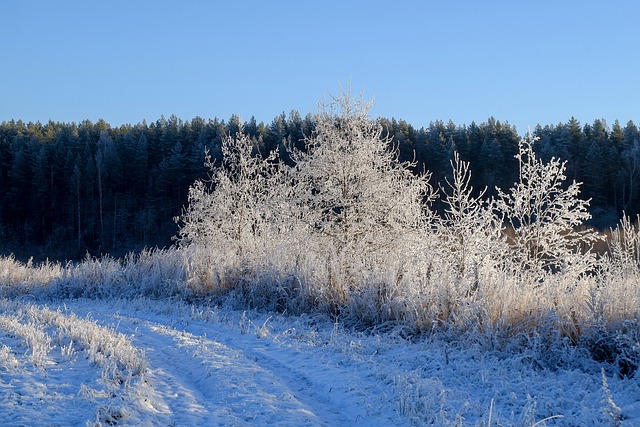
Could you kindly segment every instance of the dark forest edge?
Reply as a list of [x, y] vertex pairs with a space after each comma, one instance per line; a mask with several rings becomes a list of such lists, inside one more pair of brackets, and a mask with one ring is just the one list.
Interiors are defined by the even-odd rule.
[[[312, 134], [316, 124], [313, 115], [302, 116], [293, 110], [289, 115], [281, 114], [268, 124], [251, 119], [245, 122], [235, 115], [228, 120], [194, 118], [186, 121], [173, 116], [150, 123], [113, 127], [104, 121], [74, 123], [5, 121], [0, 124], [0, 255], [15, 254], [18, 259], [52, 260], [81, 259], [86, 255], [99, 256], [106, 253], [117, 257], [149, 247], [168, 247], [179, 230], [174, 220], [187, 204], [188, 188], [194, 181], [208, 177], [203, 156], [206, 149], [218, 165], [221, 161], [223, 139], [240, 131], [256, 141], [261, 153], [280, 152], [282, 161], [288, 161], [286, 145], [304, 148], [304, 139]], [[589, 225], [602, 229], [615, 226], [624, 211], [633, 219], [640, 210], [640, 192], [637, 185], [640, 174], [640, 130], [631, 120], [623, 127], [617, 120], [610, 128], [603, 119], [583, 126], [574, 117], [566, 123], [536, 127], [532, 132], [537, 138], [534, 148], [541, 160], [548, 161], [553, 157], [567, 160], [567, 182], [583, 182], [581, 198], [591, 200]], [[471, 184], [474, 189], [488, 188], [483, 198], [496, 196], [496, 187], [509, 188], [518, 178], [518, 163], [515, 157], [521, 137], [513, 126], [491, 118], [482, 124], [459, 125], [437, 121], [419, 130], [403, 120], [380, 118], [379, 122], [397, 147], [401, 161], [416, 161], [416, 169], [431, 171], [431, 185], [436, 189], [451, 177], [451, 161], [457, 151], [461, 160], [471, 163]], [[443, 209], [436, 199], [434, 209]]]

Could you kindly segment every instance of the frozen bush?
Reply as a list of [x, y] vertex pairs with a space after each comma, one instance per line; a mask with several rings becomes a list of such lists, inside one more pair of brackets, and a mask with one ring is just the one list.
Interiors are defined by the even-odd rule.
[[472, 196], [473, 188], [470, 184], [471, 176], [468, 162], [461, 161], [456, 152], [452, 161], [453, 177], [451, 181], [447, 180], [448, 188], [441, 189], [444, 194], [445, 212], [438, 225], [438, 236], [441, 242], [442, 254], [450, 268], [458, 291], [468, 296], [478, 290], [480, 270], [484, 268], [493, 268], [499, 264], [508, 250], [501, 220], [484, 197], [486, 189], [480, 192], [477, 196]]
[[30, 259], [26, 264], [17, 260], [11, 255], [6, 257], [0, 257], [0, 296], [9, 297], [31, 293], [37, 287], [45, 286], [54, 280], [64, 275], [65, 269], [60, 263], [55, 263], [47, 261], [36, 265]]
[[279, 192], [278, 171], [275, 166], [276, 154], [272, 153], [264, 158], [257, 150], [255, 141], [241, 133], [223, 139], [222, 147], [223, 161], [221, 165], [214, 165], [209, 156], [206, 156], [206, 164], [211, 170], [210, 182], [198, 181], [192, 185], [189, 191], [189, 205], [177, 220], [181, 226], [177, 241], [187, 257], [187, 272], [191, 287], [197, 292], [226, 292], [238, 282], [268, 268], [273, 255], [271, 241], [278, 241], [279, 235], [272, 230], [277, 224]]
[[590, 202], [579, 198], [581, 184], [574, 182], [565, 187], [566, 162], [553, 158], [547, 164], [537, 158], [530, 139], [525, 139], [520, 142], [519, 152], [516, 156], [520, 165], [519, 179], [508, 193], [498, 189], [498, 196], [495, 202], [495, 208], [514, 232], [509, 237], [510, 251], [507, 260], [514, 276], [521, 277], [525, 285], [533, 285], [546, 275], [559, 273], [565, 275], [569, 281], [576, 280], [595, 269], [595, 255], [589, 250], [593, 242], [599, 238], [592, 230], [578, 228], [591, 217], [587, 210]]

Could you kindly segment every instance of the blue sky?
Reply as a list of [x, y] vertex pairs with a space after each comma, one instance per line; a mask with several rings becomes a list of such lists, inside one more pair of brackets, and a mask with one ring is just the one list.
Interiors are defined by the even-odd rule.
[[640, 2], [634, 0], [605, 2], [564, 0], [548, 1], [227, 1], [62, 1], [4, 0], [0, 6], [0, 120], [77, 122], [102, 118], [113, 125], [157, 120], [161, 115], [228, 119], [233, 114], [269, 123], [278, 114], [296, 109], [303, 115], [315, 111], [318, 102], [351, 81], [353, 90], [375, 100], [373, 115], [403, 119], [419, 128], [434, 120], [453, 121], [458, 125], [484, 122], [491, 116], [516, 126], [521, 134], [537, 124], [558, 124], [575, 116], [583, 125], [601, 117], [610, 124], [615, 120], [640, 122]]

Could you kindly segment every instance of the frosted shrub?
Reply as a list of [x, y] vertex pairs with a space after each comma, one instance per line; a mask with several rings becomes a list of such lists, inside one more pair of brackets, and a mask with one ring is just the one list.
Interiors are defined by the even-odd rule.
[[175, 248], [168, 249], [144, 250], [138, 254], [130, 253], [123, 260], [123, 272], [126, 288], [117, 296], [124, 297], [134, 297], [138, 296], [155, 297], [189, 296], [191, 291], [187, 288], [186, 264], [183, 254], [175, 249]]
[[492, 267], [498, 264], [505, 254], [507, 249], [501, 221], [488, 202], [483, 199], [486, 189], [476, 196], [472, 196], [473, 188], [470, 184], [471, 175], [469, 169], [469, 163], [461, 161], [456, 152], [452, 161], [453, 175], [452, 181], [446, 180], [449, 188], [443, 188], [445, 208], [444, 217], [439, 221], [438, 234], [441, 240], [443, 254], [451, 268], [457, 286], [467, 295], [477, 290], [479, 270], [485, 266]]
[[470, 183], [469, 164], [460, 160], [456, 153], [452, 162], [453, 176], [442, 189], [445, 211], [439, 220], [436, 234], [437, 246], [422, 259], [422, 269], [426, 272], [419, 295], [425, 316], [423, 323], [431, 316], [441, 324], [467, 328], [476, 325], [482, 330], [498, 329], [511, 335], [533, 331], [539, 326], [552, 324], [575, 342], [579, 339], [580, 328], [585, 316], [581, 313], [598, 265], [595, 255], [588, 250], [597, 237], [593, 231], [578, 229], [589, 216], [587, 210], [588, 202], [579, 198], [579, 183], [565, 184], [565, 163], [553, 158], [548, 164], [537, 159], [529, 140], [521, 140], [517, 157], [520, 168], [519, 179], [509, 191], [498, 190], [497, 198], [487, 201], [483, 199], [484, 191], [475, 196]]
[[509, 236], [510, 251], [508, 260], [515, 276], [519, 276], [530, 285], [548, 274], [559, 273], [567, 276], [568, 280], [576, 280], [595, 268], [595, 255], [588, 250], [598, 237], [592, 230], [578, 228], [591, 217], [587, 210], [590, 201], [579, 199], [580, 184], [575, 182], [564, 188], [566, 163], [554, 158], [547, 163], [537, 158], [532, 148], [531, 140], [525, 139], [520, 142], [519, 152], [516, 156], [520, 169], [518, 182], [506, 193], [499, 189], [495, 207], [513, 231], [513, 235]]
[[493, 201], [494, 207], [508, 228], [507, 239], [508, 244], [502, 267], [507, 276], [495, 298], [503, 298], [502, 295], [514, 295], [513, 304], [489, 315], [494, 319], [511, 319], [510, 325], [520, 325], [517, 330], [529, 330], [536, 325], [547, 323], [550, 316], [565, 334], [577, 340], [581, 323], [584, 319], [582, 312], [598, 264], [595, 254], [590, 250], [594, 241], [600, 238], [593, 230], [581, 228], [590, 215], [587, 210], [590, 201], [580, 199], [580, 184], [574, 182], [566, 185], [566, 163], [554, 158], [546, 163], [536, 157], [529, 138], [520, 142], [519, 152], [516, 156], [520, 169], [518, 181], [507, 193], [498, 188], [498, 197]]
[[587, 322], [583, 329], [583, 345], [587, 347], [595, 359], [614, 364], [619, 375], [624, 376], [634, 375], [640, 365], [640, 286], [640, 233], [637, 223], [633, 224], [628, 216], [624, 215], [619, 224], [611, 233], [608, 242], [609, 251], [603, 256], [597, 279], [589, 290], [589, 295], [585, 304]]
[[269, 263], [266, 255], [273, 256], [269, 251], [270, 229], [277, 223], [274, 219], [277, 207], [277, 170], [275, 166], [276, 154], [272, 153], [264, 159], [257, 151], [255, 141], [241, 133], [225, 138], [222, 143], [223, 165], [214, 165], [208, 154], [206, 163], [212, 173], [210, 182], [198, 181], [192, 185], [189, 191], [189, 206], [177, 220], [181, 225], [178, 239], [180, 246], [189, 253], [188, 273], [193, 289], [209, 292], [227, 288], [235, 282], [256, 272], [256, 267]]
[[59, 263], [55, 263], [47, 261], [36, 265], [30, 259], [26, 264], [19, 261], [18, 262], [13, 255], [6, 257], [0, 257], [0, 296], [14, 296], [32, 292], [35, 287], [45, 286], [54, 280], [64, 275], [64, 267]]
[[468, 163], [460, 160], [456, 152], [451, 163], [453, 172], [451, 181], [446, 179], [447, 187], [441, 189], [444, 203], [446, 207], [442, 217], [438, 219], [436, 236], [438, 248], [435, 252], [440, 260], [432, 264], [440, 271], [439, 293], [436, 300], [440, 310], [438, 317], [441, 321], [454, 315], [458, 324], [463, 321], [462, 317], [478, 319], [479, 299], [489, 296], [496, 285], [492, 281], [499, 272], [497, 266], [502, 262], [507, 249], [501, 221], [488, 202], [483, 199], [485, 189], [475, 196], [470, 182], [471, 176]]

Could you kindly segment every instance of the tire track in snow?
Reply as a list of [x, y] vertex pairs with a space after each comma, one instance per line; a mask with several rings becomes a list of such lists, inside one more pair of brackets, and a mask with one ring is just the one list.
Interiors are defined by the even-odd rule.
[[[276, 363], [277, 373], [268, 366], [257, 363], [257, 353], [246, 351], [247, 341], [235, 331], [228, 331], [229, 335], [224, 334], [224, 343], [206, 337], [205, 333], [194, 334], [174, 329], [159, 323], [128, 316], [118, 315], [112, 317], [121, 332], [129, 334], [135, 345], [145, 351], [150, 368], [147, 387], [140, 397], [139, 404], [156, 425], [217, 425], [221, 426], [262, 425], [288, 425], [311, 426], [355, 425], [353, 420], [333, 407], [334, 402], [312, 399], [313, 393], [301, 393], [300, 385], [315, 386], [302, 376], [282, 380], [281, 375], [284, 368]], [[220, 328], [215, 328], [216, 335], [220, 335]]]
[[359, 370], [362, 366], [354, 365], [352, 361], [345, 361], [344, 365], [335, 362], [336, 355], [327, 358], [327, 349], [322, 347], [306, 348], [302, 351], [292, 348], [278, 345], [268, 338], [261, 339], [251, 334], [232, 338], [242, 342], [241, 347], [246, 357], [252, 360], [263, 369], [272, 373], [291, 390], [293, 397], [307, 403], [326, 425], [397, 426], [402, 423], [397, 419], [389, 420], [380, 415], [384, 409], [388, 410], [393, 404], [383, 387], [377, 387], [378, 380], [366, 377], [368, 370]]
[[[189, 324], [181, 330], [165, 325], [165, 318], [159, 323], [132, 314], [94, 313], [97, 320], [118, 324], [118, 330], [130, 336], [135, 345], [145, 351], [149, 365], [148, 383], [140, 395], [138, 404], [144, 413], [139, 415], [141, 419], [149, 419], [155, 425], [201, 425], [240, 426], [244, 425], [321, 426], [390, 425], [397, 426], [404, 423], [396, 418], [392, 420], [380, 415], [381, 406], [389, 405], [389, 399], [370, 389], [373, 382], [370, 378], [354, 382], [354, 365], [341, 366], [323, 362], [322, 349], [313, 347], [311, 353], [281, 346], [269, 338], [261, 339], [252, 334], [243, 335], [237, 330], [221, 324]], [[370, 403], [373, 393], [377, 403]]]
[[127, 316], [118, 315], [113, 317], [120, 331], [129, 334], [136, 346], [145, 350], [149, 367], [147, 386], [139, 398], [139, 405], [145, 413], [141, 418], [150, 417], [153, 425], [202, 425], [239, 426], [254, 422], [257, 416], [244, 408], [238, 407], [240, 402], [247, 401], [257, 390], [235, 373], [238, 369], [247, 370], [240, 358], [232, 350], [208, 342], [206, 346], [215, 347], [215, 353], [205, 359], [201, 353], [204, 346], [204, 337], [198, 337], [183, 331], [179, 331], [155, 322]]

